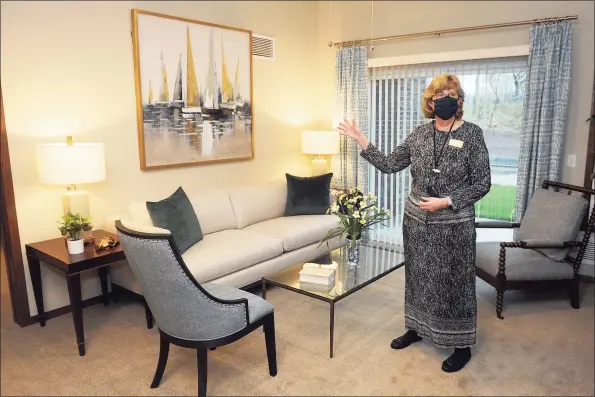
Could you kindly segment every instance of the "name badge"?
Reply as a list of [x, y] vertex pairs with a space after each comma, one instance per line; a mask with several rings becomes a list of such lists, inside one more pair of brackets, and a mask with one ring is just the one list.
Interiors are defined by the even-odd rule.
[[449, 142], [449, 146], [453, 146], [458, 148], [462, 148], [464, 143], [463, 141], [455, 139], [450, 139]]

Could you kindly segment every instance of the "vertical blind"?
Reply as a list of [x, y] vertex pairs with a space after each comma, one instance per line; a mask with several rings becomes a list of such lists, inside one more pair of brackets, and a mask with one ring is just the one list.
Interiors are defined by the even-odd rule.
[[[524, 90], [524, 81], [528, 57], [505, 58], [385, 67], [370, 69], [370, 97], [369, 106], [371, 142], [382, 152], [387, 155], [394, 151], [417, 126], [430, 121], [424, 117], [421, 107], [423, 92], [434, 77], [443, 73], [452, 73], [458, 77], [465, 92], [464, 119], [479, 125], [483, 129], [491, 160], [493, 179], [500, 186], [486, 202], [477, 204], [476, 208], [481, 210], [484, 217], [491, 219], [507, 219], [514, 215], [514, 186], [516, 182], [516, 166], [518, 159]], [[370, 165], [368, 190], [378, 196], [380, 207], [390, 209], [394, 217], [383, 226], [374, 230], [370, 235], [372, 241], [379, 245], [400, 246], [402, 242], [401, 226], [403, 221], [405, 201], [409, 193], [412, 178], [408, 169], [396, 174], [383, 174]]]
[[[584, 263], [594, 266], [595, 264], [595, 235], [593, 232], [590, 237], [584, 257]], [[589, 210], [588, 214], [591, 214], [595, 205], [595, 197], [591, 196]], [[592, 180], [591, 188], [595, 190], [595, 180]]]

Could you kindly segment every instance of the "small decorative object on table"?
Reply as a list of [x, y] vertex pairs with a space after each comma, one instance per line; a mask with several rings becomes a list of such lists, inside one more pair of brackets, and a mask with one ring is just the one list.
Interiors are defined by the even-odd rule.
[[95, 245], [95, 251], [109, 250], [118, 245], [119, 241], [111, 237], [103, 237], [99, 242], [99, 243]]
[[299, 272], [300, 288], [312, 292], [329, 293], [335, 285], [336, 270], [338, 266], [337, 262], [333, 261], [330, 263], [316, 263], [308, 262], [304, 264], [302, 270]]
[[92, 228], [91, 221], [91, 217], [83, 217], [78, 213], [73, 215], [70, 211], [63, 215], [62, 216], [62, 221], [59, 229], [62, 235], [65, 236], [69, 254], [73, 255], [84, 253], [84, 240], [82, 234], [83, 231], [90, 231]]
[[326, 241], [336, 237], [347, 237], [347, 252], [349, 265], [357, 265], [359, 262], [359, 246], [361, 241], [361, 237], [364, 231], [372, 226], [390, 218], [391, 215], [389, 210], [382, 209], [377, 207], [377, 197], [371, 193], [366, 194], [359, 188], [353, 188], [342, 192], [338, 195], [336, 201], [329, 209], [326, 213], [338, 216], [340, 221], [340, 226], [332, 229], [320, 240], [319, 246]]
[[333, 269], [324, 268], [308, 267], [304, 266], [300, 272], [299, 271], [300, 276], [299, 280], [303, 283], [322, 285], [329, 285], [333, 283], [335, 279], [335, 270]]

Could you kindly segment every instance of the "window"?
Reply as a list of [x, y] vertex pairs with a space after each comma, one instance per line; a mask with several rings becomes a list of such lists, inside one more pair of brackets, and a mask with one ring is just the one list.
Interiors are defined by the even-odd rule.
[[[391, 153], [416, 126], [431, 121], [424, 118], [421, 108], [421, 100], [425, 89], [434, 77], [445, 72], [455, 74], [459, 79], [465, 92], [464, 119], [480, 126], [484, 132], [484, 137], [489, 150], [492, 173], [492, 187], [490, 193], [476, 204], [476, 216], [482, 219], [513, 220], [516, 194], [516, 177], [519, 153], [527, 56], [518, 57], [374, 68], [370, 68], [370, 137], [375, 146], [385, 154]], [[410, 189], [411, 179], [409, 170], [386, 176], [370, 165], [369, 174], [369, 191], [378, 196], [380, 206], [391, 210], [394, 216], [388, 224], [388, 229], [379, 229], [374, 233], [373, 240], [402, 244], [400, 231], [404, 213], [404, 204]]]

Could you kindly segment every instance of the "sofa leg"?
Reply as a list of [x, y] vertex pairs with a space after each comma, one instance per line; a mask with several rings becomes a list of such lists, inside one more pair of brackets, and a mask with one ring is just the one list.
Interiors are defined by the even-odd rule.
[[114, 284], [111, 284], [112, 289], [111, 294], [112, 301], [115, 303], [119, 303], [120, 297], [120, 290], [118, 286]]
[[579, 309], [580, 307], [579, 289], [580, 283], [578, 277], [575, 277], [570, 283], [570, 295], [571, 307], [575, 309]]
[[503, 299], [504, 291], [497, 291], [497, 300], [496, 305], [497, 317], [500, 319], [504, 319], [501, 314], [503, 309]]
[[159, 385], [163, 375], [166, 365], [168, 357], [169, 349], [169, 343], [160, 332], [160, 349], [157, 368], [150, 388], [157, 388]]
[[143, 299], [145, 311], [147, 328], [150, 329], [154, 328], [153, 327], [153, 318], [152, 313], [146, 301], [146, 300]]

